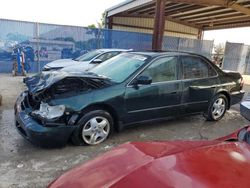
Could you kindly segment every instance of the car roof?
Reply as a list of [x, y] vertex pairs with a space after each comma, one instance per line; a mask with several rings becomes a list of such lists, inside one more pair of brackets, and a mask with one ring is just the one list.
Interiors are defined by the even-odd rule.
[[127, 52], [132, 50], [130, 49], [118, 49], [112, 48], [114, 49], [107, 48], [103, 48], [105, 49], [97, 49], [97, 51], [99, 51], [103, 53], [104, 52], [114, 52], [112, 51], [116, 52], [118, 51], [123, 52]]
[[177, 51], [133, 51], [128, 53], [134, 53], [136, 54], [150, 56], [151, 58], [167, 55], [190, 55], [188, 56], [193, 55], [203, 57], [205, 57], [199, 54], [189, 52]]
[[116, 51], [125, 52], [134, 53], [144, 55], [154, 57], [165, 55], [194, 55], [203, 57], [202, 55], [190, 52], [180, 51], [149, 51], [151, 50], [142, 51], [130, 49], [126, 49], [112, 48], [104, 48], [100, 49], [96, 49], [96, 51], [100, 51], [102, 53], [107, 52], [111, 52], [115, 51], [116, 53]]

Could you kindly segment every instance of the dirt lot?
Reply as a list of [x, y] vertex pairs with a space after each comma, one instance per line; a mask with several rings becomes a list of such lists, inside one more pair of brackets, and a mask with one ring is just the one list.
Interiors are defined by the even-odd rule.
[[[12, 77], [6, 74], [0, 74], [0, 92], [3, 96], [3, 103], [0, 109], [0, 188], [19, 187], [44, 187], [55, 178], [67, 170], [82, 163], [87, 161], [119, 144], [130, 141], [161, 140], [165, 140], [186, 139], [184, 140], [213, 139], [225, 135], [245, 125], [249, 124], [239, 113], [239, 105], [234, 106], [228, 111], [223, 119], [218, 122], [206, 122], [202, 116], [196, 116], [181, 118], [173, 120], [143, 125], [128, 129], [118, 134], [114, 134], [104, 143], [97, 146], [76, 147], [69, 144], [65, 147], [60, 149], [43, 149], [33, 146], [22, 138], [17, 132], [14, 125], [13, 105], [18, 94], [25, 88], [22, 82], [22, 77]], [[245, 90], [250, 92], [250, 87], [245, 85]]]

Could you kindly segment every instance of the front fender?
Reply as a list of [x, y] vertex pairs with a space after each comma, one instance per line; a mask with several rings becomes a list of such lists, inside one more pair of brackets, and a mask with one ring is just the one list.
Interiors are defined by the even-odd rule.
[[52, 100], [48, 103], [51, 105], [66, 105], [64, 106], [68, 109], [72, 109], [70, 110], [75, 111], [77, 112], [80, 111], [84, 108], [91, 104], [91, 101], [93, 101], [93, 95], [89, 94], [81, 94], [77, 95], [64, 97], [62, 99], [62, 97], [55, 99]]

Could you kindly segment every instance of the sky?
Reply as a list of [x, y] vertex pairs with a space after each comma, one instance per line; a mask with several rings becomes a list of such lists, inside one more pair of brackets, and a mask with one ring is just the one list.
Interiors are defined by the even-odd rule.
[[[102, 14], [106, 9], [118, 4], [125, 0], [59, 0], [2, 0], [0, 8], [0, 18], [37, 22], [59, 24], [66, 25], [87, 26], [92, 24], [96, 24], [101, 18]], [[249, 44], [250, 46], [250, 27], [246, 28], [230, 29], [223, 30], [209, 31], [204, 33], [204, 39], [209, 40], [214, 40], [215, 44], [224, 43], [227, 41], [230, 42], [235, 42]]]
[[227, 29], [222, 30], [206, 31], [204, 34], [204, 39], [209, 40], [214, 40], [215, 45], [216, 44], [225, 43], [228, 41], [229, 42], [239, 43], [242, 43], [250, 45], [250, 27], [241, 27], [243, 28]]
[[97, 21], [100, 21], [103, 12], [107, 9], [124, 1], [125, 0], [1, 0], [0, 9], [0, 18], [19, 20], [26, 21], [33, 21], [37, 22], [59, 24], [66, 25], [87, 26], [92, 24], [96, 24]]

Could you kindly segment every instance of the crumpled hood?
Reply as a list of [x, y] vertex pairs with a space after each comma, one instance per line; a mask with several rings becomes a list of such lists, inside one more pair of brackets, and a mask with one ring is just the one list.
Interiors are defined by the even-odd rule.
[[109, 81], [109, 79], [105, 77], [97, 75], [93, 73], [83, 71], [73, 72], [57, 71], [54, 71], [50, 72], [44, 72], [40, 74], [36, 75], [32, 78], [34, 80], [26, 83], [27, 86], [30, 93], [32, 94], [36, 94], [41, 92], [49, 88], [55, 84], [60, 81], [68, 78], [73, 79], [83, 79], [88, 83], [98, 82], [98, 84], [101, 84], [103, 80], [104, 81]]
[[88, 64], [90, 62], [88, 61], [82, 61], [84, 62], [75, 61], [71, 59], [59, 59], [61, 60], [56, 60], [49, 63], [45, 65], [45, 68], [61, 68], [73, 65], [86, 64], [84, 63]]
[[49, 188], [86, 187], [92, 188], [103, 187], [142, 187], [146, 188], [157, 187], [185, 187], [189, 188], [194, 187], [243, 187], [249, 187], [250, 183], [249, 179], [250, 175], [250, 155], [248, 143], [209, 141], [175, 141], [173, 142], [130, 143], [122, 145], [104, 154], [97, 158], [69, 171], [50, 184]]
[[[31, 91], [33, 86], [42, 82], [44, 82], [44, 79], [49, 79], [53, 77], [55, 77], [56, 74], [58, 79], [58, 75], [63, 75], [68, 76], [72, 75], [76, 76], [80, 75], [81, 77], [84, 73], [85, 76], [87, 74], [84, 72], [88, 71], [98, 65], [99, 64], [93, 64], [83, 63], [79, 63], [81, 64], [71, 65], [66, 67], [59, 70], [44, 71], [40, 73], [38, 73], [33, 76], [27, 77], [22, 80]], [[50, 67], [46, 67], [44, 68], [48, 68]]]

